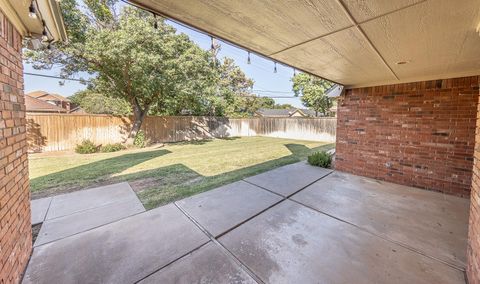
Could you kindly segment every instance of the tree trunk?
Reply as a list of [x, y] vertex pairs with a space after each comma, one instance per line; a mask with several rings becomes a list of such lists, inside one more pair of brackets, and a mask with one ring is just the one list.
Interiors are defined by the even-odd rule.
[[129, 134], [127, 140], [126, 138], [125, 144], [129, 145], [133, 145], [134, 140], [140, 130], [144, 120], [145, 116], [148, 111], [148, 106], [143, 109], [141, 107], [136, 99], [134, 99], [133, 104], [133, 114], [134, 114], [132, 127]]

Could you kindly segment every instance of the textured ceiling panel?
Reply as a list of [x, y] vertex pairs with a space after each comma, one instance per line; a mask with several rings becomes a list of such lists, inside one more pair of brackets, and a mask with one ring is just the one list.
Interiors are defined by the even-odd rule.
[[[480, 74], [480, 36], [476, 30], [480, 23], [480, 0], [246, 0], [240, 1], [224, 0], [132, 0], [131, 1], [215, 36], [297, 68], [351, 87], [368, 86], [422, 80], [447, 78]], [[407, 64], [397, 65], [398, 61], [407, 61]]]
[[[388, 64], [402, 81], [414, 80], [418, 78], [433, 78], [444, 75], [474, 72], [480, 73], [480, 37], [475, 28], [480, 20], [478, 10], [480, 6], [474, 1], [461, 1], [463, 5], [458, 5], [458, 1], [444, 0], [436, 0], [422, 3], [411, 9], [404, 10], [382, 17], [361, 25], [366, 34], [385, 59]], [[408, 64], [397, 65], [396, 63], [403, 61]]]
[[342, 13], [341, 6], [335, 1], [306, 0], [290, 1], [280, 1], [272, 0], [268, 1], [248, 0], [237, 1], [227, 0], [220, 0], [216, 1], [208, 0], [140, 0], [135, 1], [162, 12], [171, 17], [196, 27], [206, 30], [218, 36], [232, 41], [267, 55], [318, 36], [349, 26], [348, 18]]
[[357, 22], [363, 22], [373, 18], [400, 10], [421, 2], [425, 2], [427, 0], [379, 0], [375, 1], [357, 0], [343, 0], [343, 2]]
[[334, 81], [340, 81], [346, 85], [356, 85], [361, 84], [366, 81], [384, 81], [395, 80], [395, 77], [383, 63], [381, 59], [369, 45], [356, 27], [354, 27], [327, 36], [286, 51], [274, 56], [274, 58], [283, 61], [287, 61], [309, 72], [315, 73], [322, 69], [322, 75]]

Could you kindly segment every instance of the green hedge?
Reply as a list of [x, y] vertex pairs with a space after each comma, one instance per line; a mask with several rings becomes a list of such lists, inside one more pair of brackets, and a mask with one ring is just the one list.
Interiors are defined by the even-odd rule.
[[325, 168], [329, 168], [332, 162], [332, 156], [326, 152], [324, 151], [319, 151], [321, 152], [316, 152], [309, 156], [308, 157], [308, 162], [310, 165], [317, 166]]

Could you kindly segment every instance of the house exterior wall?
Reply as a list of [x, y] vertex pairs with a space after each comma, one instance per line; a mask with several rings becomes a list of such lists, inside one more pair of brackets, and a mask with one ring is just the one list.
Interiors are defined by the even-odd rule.
[[336, 158], [336, 169], [387, 181], [466, 197], [470, 195], [479, 89], [478, 76], [471, 77], [429, 81], [352, 89], [347, 90], [338, 102]]
[[23, 70], [21, 52], [22, 43], [20, 35], [0, 10], [0, 283], [15, 283], [19, 281], [30, 256], [32, 243], [28, 171], [25, 110], [23, 90]]
[[474, 160], [473, 174], [471, 192], [470, 214], [469, 225], [469, 237], [467, 253], [467, 277], [470, 284], [480, 284], [480, 104], [477, 112], [476, 137]]

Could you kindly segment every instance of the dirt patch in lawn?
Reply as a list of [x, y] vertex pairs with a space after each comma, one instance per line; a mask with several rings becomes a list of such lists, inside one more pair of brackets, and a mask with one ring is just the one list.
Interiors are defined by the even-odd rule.
[[129, 183], [133, 190], [137, 193], [150, 188], [157, 186], [160, 181], [162, 178], [158, 179], [160, 178], [149, 177], [151, 178], [136, 179], [138, 180], [129, 181]]

